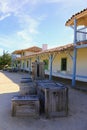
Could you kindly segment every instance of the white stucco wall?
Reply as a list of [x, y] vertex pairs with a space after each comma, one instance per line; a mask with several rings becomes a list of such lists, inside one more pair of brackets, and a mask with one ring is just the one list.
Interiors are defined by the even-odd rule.
[[28, 56], [29, 55], [34, 53], [32, 52], [25, 51], [24, 54], [26, 56]]
[[80, 75], [87, 76], [87, 48], [80, 48], [82, 49], [78, 49], [77, 54], [77, 71], [76, 69], [77, 75]]
[[[69, 54], [62, 52], [64, 53], [57, 54], [57, 55], [53, 61], [53, 68], [52, 68], [54, 72], [61, 72], [61, 59], [63, 58], [67, 58], [67, 69], [66, 73], [69, 72], [67, 73], [72, 73], [72, 60], [70, 56], [69, 55]], [[71, 53], [72, 53], [72, 52], [71, 51]]]
[[[73, 57], [73, 53], [71, 50], [71, 52], [68, 53], [67, 51], [66, 53], [64, 52], [58, 53], [55, 57], [53, 61], [52, 69], [52, 73], [53, 72], [59, 73], [57, 72], [63, 73], [62, 71], [61, 70], [61, 59], [63, 58], [67, 58], [67, 71], [65, 72], [64, 73], [68, 74], [72, 74], [73, 62], [71, 56], [69, 56], [72, 55]], [[83, 77], [86, 76], [87, 78], [87, 48], [80, 48], [82, 49], [78, 49], [77, 52], [77, 60], [76, 71], [76, 75], [83, 76]], [[29, 70], [29, 67], [27, 67], [27, 60], [30, 60], [28, 59], [26, 60], [22, 60], [21, 65], [21, 69], [23, 69], [23, 62], [24, 64], [24, 68], [25, 66], [24, 70]], [[41, 62], [46, 59], [50, 60], [49, 59], [49, 58], [48, 54], [44, 54], [40, 56], [40, 60]], [[35, 62], [36, 58], [36, 56], [35, 56], [31, 58], [31, 63], [34, 62]], [[26, 55], [29, 55], [29, 53], [26, 53]], [[48, 69], [49, 70], [50, 70], [49, 66]], [[69, 55], [69, 53], [71, 54]], [[30, 65], [32, 66], [32, 64]], [[32, 69], [32, 67], [30, 68]]]

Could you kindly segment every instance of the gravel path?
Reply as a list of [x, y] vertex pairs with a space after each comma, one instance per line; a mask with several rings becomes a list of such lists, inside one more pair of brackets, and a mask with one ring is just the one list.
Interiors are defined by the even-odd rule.
[[22, 116], [11, 117], [11, 100], [12, 96], [17, 95], [19, 91], [19, 86], [21, 77], [28, 77], [28, 74], [18, 73], [0, 72], [0, 130], [87, 130], [87, 93], [85, 92], [80, 91], [69, 88], [69, 116], [67, 117], [60, 118], [46, 119], [42, 117], [39, 118], [41, 119], [35, 119], [28, 117], [20, 117]]

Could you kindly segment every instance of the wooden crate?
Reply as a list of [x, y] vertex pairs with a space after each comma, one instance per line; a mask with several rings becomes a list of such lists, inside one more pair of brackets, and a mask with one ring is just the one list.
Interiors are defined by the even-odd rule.
[[32, 78], [33, 80], [44, 79], [45, 72], [44, 69], [44, 62], [32, 62]]
[[20, 92], [19, 90], [20, 95], [24, 96], [25, 95], [35, 95], [36, 94], [36, 90], [35, 86], [33, 82], [28, 82], [30, 83], [20, 83]]
[[12, 106], [11, 110], [12, 112], [12, 116], [20, 115], [25, 116], [37, 117], [35, 118], [39, 117], [39, 100], [38, 96], [34, 95], [36, 96], [32, 95], [34, 96], [14, 96], [12, 99]]
[[38, 94], [40, 102], [40, 112], [45, 112], [46, 117], [60, 117], [67, 116], [68, 114], [68, 88], [61, 85], [61, 87], [59, 84], [53, 83], [41, 83], [40, 85], [39, 83], [38, 90]]
[[61, 89], [57, 90], [59, 89], [49, 89], [51, 90], [47, 89], [44, 91], [46, 91], [45, 94], [45, 109], [46, 117], [61, 117], [59, 116], [63, 117], [61, 116], [67, 116], [68, 114], [68, 89], [66, 88], [62, 89], [61, 87]]
[[54, 81], [52, 80], [45, 79], [41, 80], [34, 80], [33, 84], [34, 83], [35, 90], [36, 88], [37, 93], [38, 95], [38, 93], [40, 89], [40, 87], [38, 90], [38, 86], [41, 86], [41, 84], [44, 84], [47, 83], [45, 84], [50, 83], [54, 83]]
[[22, 78], [20, 82], [23, 83], [27, 83], [32, 82], [32, 78]]

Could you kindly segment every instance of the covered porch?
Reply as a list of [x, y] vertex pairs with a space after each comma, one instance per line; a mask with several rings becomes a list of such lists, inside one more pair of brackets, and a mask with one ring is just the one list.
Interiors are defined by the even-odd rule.
[[[71, 27], [74, 31], [74, 44], [72, 45], [74, 45], [73, 60], [73, 67], [72, 82], [72, 83], [73, 88], [76, 84], [77, 75], [76, 74], [77, 66], [76, 68], [77, 62], [77, 54], [78, 50], [83, 48], [87, 48], [87, 44], [78, 44], [79, 42], [82, 43], [87, 40], [87, 9], [85, 9], [79, 12], [74, 15], [69, 19], [68, 20], [65, 25]], [[86, 59], [86, 56], [85, 57]]]

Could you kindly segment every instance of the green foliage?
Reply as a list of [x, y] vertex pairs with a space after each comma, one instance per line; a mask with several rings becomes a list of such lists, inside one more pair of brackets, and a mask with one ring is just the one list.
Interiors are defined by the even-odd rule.
[[4, 52], [2, 56], [0, 56], [0, 69], [2, 69], [6, 68], [11, 65], [11, 56], [8, 52]]
[[45, 65], [44, 66], [45, 70], [48, 70], [48, 59], [47, 59], [43, 60], [43, 61]]

